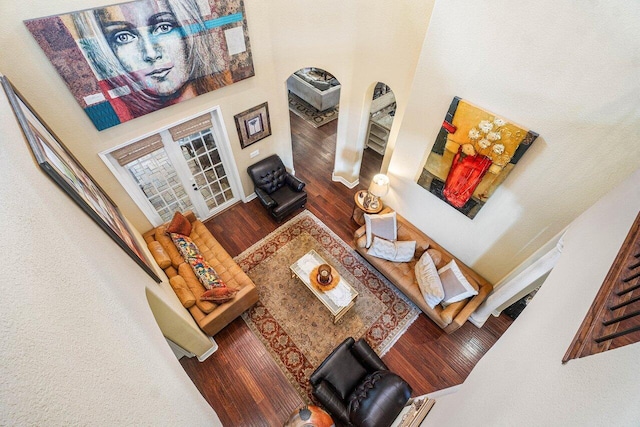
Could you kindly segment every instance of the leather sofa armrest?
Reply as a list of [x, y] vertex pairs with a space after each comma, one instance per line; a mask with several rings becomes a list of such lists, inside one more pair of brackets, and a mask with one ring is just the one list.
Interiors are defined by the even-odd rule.
[[452, 332], [460, 327], [467, 321], [470, 316], [479, 306], [487, 297], [492, 290], [493, 289], [492, 285], [488, 284], [481, 287], [479, 290], [478, 294], [468, 301], [466, 305], [462, 309], [455, 317], [452, 322], [447, 328], [446, 330], [448, 333]]
[[[354, 232], [354, 241], [358, 242], [358, 240], [366, 235], [366, 228], [364, 225], [362, 226]], [[364, 242], [362, 245], [357, 245], [360, 247], [365, 247], [365, 246]]]
[[290, 174], [287, 174], [285, 178], [285, 183], [292, 189], [297, 192], [301, 192], [303, 188], [304, 188], [306, 184], [302, 181], [296, 177]]
[[348, 411], [345, 405], [329, 384], [323, 380], [313, 388], [312, 393], [330, 414], [333, 417], [337, 418], [346, 425], [350, 425]]
[[440, 316], [443, 322], [447, 325], [451, 324], [453, 320], [466, 304], [467, 304], [468, 300], [463, 300], [449, 305], [440, 312]]
[[493, 286], [489, 285], [485, 285], [478, 290], [478, 295], [474, 296], [464, 307], [458, 314], [453, 321], [460, 324], [462, 326], [473, 313], [487, 298], [493, 289]]
[[269, 209], [277, 205], [277, 202], [263, 190], [260, 188], [256, 187], [255, 192], [262, 205], [268, 209]]
[[356, 341], [351, 350], [354, 355], [361, 363], [367, 367], [369, 372], [376, 371], [388, 370], [387, 366], [384, 363], [380, 358], [363, 338]]

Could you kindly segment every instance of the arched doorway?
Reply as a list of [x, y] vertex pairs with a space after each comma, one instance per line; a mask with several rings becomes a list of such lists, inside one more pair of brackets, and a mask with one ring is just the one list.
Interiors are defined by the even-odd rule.
[[363, 154], [361, 164], [359, 180], [360, 184], [366, 188], [370, 183], [372, 177], [380, 171], [386, 149], [388, 139], [396, 111], [396, 101], [392, 90], [385, 83], [379, 82], [375, 86], [369, 114], [369, 119]]
[[299, 161], [314, 162], [314, 169], [324, 171], [328, 174], [332, 174], [335, 154], [340, 92], [341, 87], [339, 82], [331, 73], [316, 67], [307, 67], [294, 72], [287, 80], [287, 93], [289, 104], [292, 146], [294, 165]]

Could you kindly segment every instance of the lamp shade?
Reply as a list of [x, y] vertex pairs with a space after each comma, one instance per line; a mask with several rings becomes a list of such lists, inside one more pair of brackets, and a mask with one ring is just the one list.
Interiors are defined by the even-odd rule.
[[368, 192], [372, 194], [377, 197], [381, 197], [385, 196], [388, 192], [389, 188], [389, 179], [386, 175], [382, 174], [376, 174], [372, 179], [372, 181], [369, 187]]

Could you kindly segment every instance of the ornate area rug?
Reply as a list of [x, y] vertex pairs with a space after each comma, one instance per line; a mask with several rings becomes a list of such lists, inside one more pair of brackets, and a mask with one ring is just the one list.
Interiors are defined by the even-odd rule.
[[318, 128], [338, 118], [339, 107], [337, 106], [321, 112], [294, 94], [289, 93], [289, 110], [306, 121], [316, 128]]
[[[238, 263], [257, 285], [261, 301], [241, 316], [254, 334], [260, 339], [291, 383], [306, 402], [311, 403], [311, 390], [308, 380], [309, 376], [331, 351], [347, 337], [364, 338], [378, 354], [383, 355], [418, 316], [419, 310], [360, 256], [309, 211], [304, 211], [235, 258]], [[356, 289], [359, 294], [355, 304], [335, 326], [329, 311], [298, 278], [292, 278], [290, 266], [312, 248], [338, 271], [340, 275]]]

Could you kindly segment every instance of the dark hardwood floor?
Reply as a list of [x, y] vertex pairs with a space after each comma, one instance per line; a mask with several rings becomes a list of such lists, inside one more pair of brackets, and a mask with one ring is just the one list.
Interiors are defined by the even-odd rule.
[[359, 179], [359, 186], [364, 189], [368, 188], [371, 182], [372, 177], [376, 174], [379, 173], [382, 165], [383, 156], [379, 154], [371, 149], [365, 149], [363, 153], [363, 157], [362, 161], [360, 174]]
[[[224, 426], [280, 426], [303, 402], [259, 341], [248, 328], [242, 319], [238, 318], [214, 337], [219, 346], [218, 351], [201, 363], [194, 359], [181, 358], [182, 366], [205, 398], [215, 410]], [[414, 397], [462, 383], [475, 365], [511, 324], [511, 319], [503, 315], [497, 318], [491, 317], [481, 330], [468, 322], [452, 335], [447, 335], [422, 313], [383, 358], [384, 362], [412, 385]], [[308, 202], [307, 208], [347, 243], [351, 242], [353, 233], [358, 227], [351, 219], [355, 191], [367, 187], [373, 174], [377, 173], [380, 165], [363, 169], [360, 185], [352, 190], [331, 180], [335, 151], [336, 120], [316, 130], [297, 116], [291, 114], [294, 164], [296, 175], [307, 183]], [[206, 225], [232, 256], [236, 256], [277, 228], [278, 224], [268, 216], [257, 199], [247, 204], [240, 203], [207, 221]], [[374, 154], [371, 150], [365, 150], [365, 155]]]

